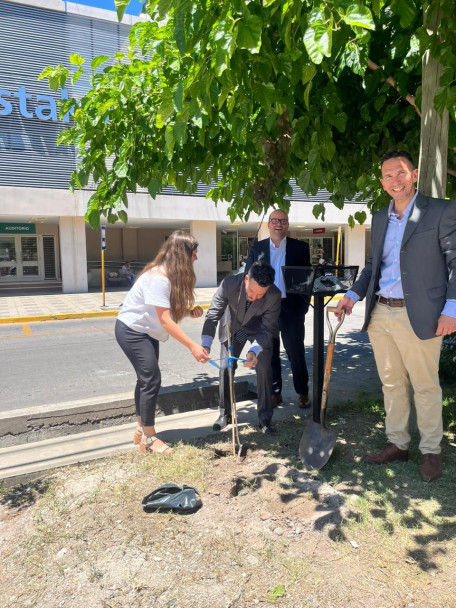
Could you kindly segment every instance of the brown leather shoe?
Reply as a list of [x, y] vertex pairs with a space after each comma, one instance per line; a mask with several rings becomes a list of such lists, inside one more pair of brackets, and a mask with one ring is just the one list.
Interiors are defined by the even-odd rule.
[[420, 475], [422, 480], [429, 482], [434, 480], [438, 478], [442, 475], [442, 468], [440, 455], [438, 454], [427, 453], [423, 455], [422, 463], [420, 469]]
[[388, 442], [383, 449], [377, 452], [367, 453], [363, 458], [368, 462], [378, 464], [384, 464], [389, 462], [398, 461], [408, 461], [408, 450], [402, 450], [392, 443]]
[[311, 404], [308, 395], [301, 395], [299, 396], [298, 407], [302, 409], [306, 409], [310, 408]]
[[274, 393], [276, 394], [272, 394], [272, 401], [273, 407], [277, 407], [279, 405], [283, 403], [283, 399], [281, 394], [279, 393]]

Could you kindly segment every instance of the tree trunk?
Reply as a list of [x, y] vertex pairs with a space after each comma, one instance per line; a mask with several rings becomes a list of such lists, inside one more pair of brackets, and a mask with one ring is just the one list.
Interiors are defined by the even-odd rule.
[[[444, 68], [431, 57], [428, 50], [423, 56], [422, 65], [422, 98], [420, 152], [419, 164], [418, 189], [425, 195], [444, 199], [446, 191], [448, 147], [448, 128], [449, 122], [448, 111], [445, 110], [441, 119], [434, 107], [434, 96], [439, 84], [439, 80]], [[429, 33], [433, 33], [437, 30], [442, 14], [437, 10], [430, 21], [427, 16], [427, 5], [424, 9], [424, 23]]]

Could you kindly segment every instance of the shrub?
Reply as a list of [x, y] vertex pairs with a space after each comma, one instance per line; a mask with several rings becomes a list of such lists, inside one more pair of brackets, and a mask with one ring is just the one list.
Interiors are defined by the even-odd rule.
[[440, 361], [440, 376], [442, 381], [451, 382], [456, 381], [456, 333], [454, 333], [449, 336], [444, 337], [442, 347]]

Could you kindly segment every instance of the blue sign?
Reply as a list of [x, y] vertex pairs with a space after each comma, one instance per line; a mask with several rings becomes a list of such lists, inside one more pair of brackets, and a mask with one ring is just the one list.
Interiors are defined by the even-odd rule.
[[[23, 117], [28, 119], [37, 118], [43, 121], [58, 121], [58, 110], [56, 100], [52, 97], [48, 95], [33, 95], [27, 92], [25, 86], [20, 86], [16, 92], [4, 89], [0, 89], [0, 117], [11, 115], [14, 109], [20, 113]], [[68, 93], [66, 89], [62, 89], [60, 99], [64, 100], [68, 99]], [[64, 122], [69, 122], [69, 112], [60, 119]]]

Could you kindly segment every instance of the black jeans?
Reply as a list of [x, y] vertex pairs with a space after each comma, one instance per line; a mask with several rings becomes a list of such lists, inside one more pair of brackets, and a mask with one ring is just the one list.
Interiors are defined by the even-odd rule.
[[121, 321], [117, 319], [115, 327], [116, 340], [134, 367], [137, 377], [135, 392], [135, 403], [136, 415], [140, 417], [143, 426], [154, 426], [155, 420], [156, 403], [161, 383], [161, 373], [158, 366], [159, 352], [159, 342], [146, 334], [138, 332], [130, 328]]

